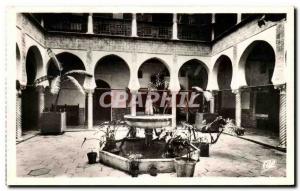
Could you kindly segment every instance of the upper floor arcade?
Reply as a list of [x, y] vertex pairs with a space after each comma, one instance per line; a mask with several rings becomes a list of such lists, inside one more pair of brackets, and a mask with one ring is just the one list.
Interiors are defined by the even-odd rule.
[[[170, 75], [170, 86], [174, 89], [179, 89], [180, 85], [180, 79], [178, 79], [178, 74], [182, 66], [187, 62], [194, 60], [202, 63], [207, 72], [206, 89], [215, 90], [221, 89], [217, 83], [218, 74], [224, 74], [223, 70], [220, 72], [218, 68], [220, 57], [228, 57], [232, 70], [229, 84], [229, 88], [234, 89], [247, 85], [247, 81], [245, 73], [246, 68], [244, 62], [248, 55], [247, 51], [253, 48], [255, 43], [263, 41], [270, 45], [275, 54], [272, 81], [275, 84], [285, 83], [283, 76], [285, 65], [285, 40], [284, 36], [285, 32], [285, 15], [277, 14], [262, 14], [258, 15], [238, 14], [231, 14], [231, 16], [219, 14], [197, 14], [191, 15], [171, 14], [69, 14], [63, 15], [59, 14], [30, 14], [18, 14], [17, 21], [17, 61], [18, 80], [25, 85], [28, 80], [26, 73], [26, 63], [29, 57], [29, 50], [35, 47], [35, 52], [40, 52], [39, 59], [34, 56], [35, 60], [43, 60], [35, 63], [37, 64], [35, 79], [43, 75], [47, 74], [49, 58], [46, 49], [51, 48], [56, 55], [67, 52], [74, 55], [81, 60], [86, 70], [93, 74], [98, 61], [109, 55], [114, 55], [123, 59], [127, 64], [129, 68], [130, 76], [128, 84], [128, 88], [137, 89], [140, 85], [138, 78], [138, 69], [144, 61], [154, 58], [161, 60], [168, 68]], [[203, 41], [191, 40], [184, 40], [180, 34], [180, 23], [196, 23], [201, 27], [199, 23], [205, 22], [198, 18], [202, 18], [207, 23], [214, 23], [214, 37], [210, 31], [210, 40]], [[159, 19], [164, 21], [164, 27], [169, 27], [166, 23], [170, 23], [172, 28], [170, 39], [164, 38], [159, 38], [159, 36], [143, 36], [139, 28], [142, 23], [154, 24]], [[116, 31], [112, 34], [108, 34], [99, 33], [96, 22], [109, 21], [118, 21], [123, 20], [130, 21], [130, 26], [125, 36], [119, 35]], [[222, 30], [217, 28], [220, 18], [230, 20], [231, 17], [234, 22], [223, 22], [227, 24], [232, 23], [232, 26], [225, 27], [223, 32], [216, 32]], [[80, 31], [72, 30], [77, 27], [71, 26], [76, 17], [81, 23], [81, 27]], [[91, 83], [85, 82], [87, 88], [91, 88], [94, 80]], [[120, 27], [111, 24], [111, 29], [116, 30]], [[55, 29], [54, 24], [62, 27]], [[50, 22], [50, 15], [55, 22]], [[136, 28], [136, 35], [131, 34]], [[177, 31], [177, 35], [174, 35], [174, 31]], [[171, 39], [175, 36], [178, 38]]]
[[[183, 14], [171, 13], [33, 13], [28, 15], [44, 29], [48, 32], [64, 32], [84, 34], [93, 34], [109, 36], [134, 37], [158, 39], [187, 40], [210, 42], [220, 37], [233, 28], [242, 23], [248, 22], [258, 17], [262, 17], [263, 14], [222, 13]], [[267, 19], [276, 20], [280, 20], [286, 16], [283, 14], [269, 14]]]

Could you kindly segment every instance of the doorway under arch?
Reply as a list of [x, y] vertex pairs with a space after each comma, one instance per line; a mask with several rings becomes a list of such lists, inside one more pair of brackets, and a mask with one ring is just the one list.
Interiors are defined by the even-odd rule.
[[38, 130], [38, 122], [40, 113], [39, 100], [39, 95], [36, 88], [33, 84], [36, 79], [41, 76], [42, 71], [43, 67], [43, 61], [42, 56], [39, 50], [36, 46], [31, 46], [28, 50], [26, 57], [26, 64], [25, 62], [27, 81], [26, 87], [22, 92], [22, 132], [25, 133], [27, 132], [25, 131]]
[[[185, 96], [189, 101], [191, 98], [191, 94], [192, 96], [195, 92], [196, 93], [194, 89], [192, 87], [196, 86], [204, 90], [206, 90], [208, 82], [208, 69], [206, 65], [206, 64], [199, 60], [195, 59], [191, 59], [184, 63], [180, 68], [178, 74], [179, 81], [181, 85], [181, 90], [179, 95], [181, 95], [176, 99], [179, 100], [183, 99], [182, 96]], [[184, 120], [188, 119], [190, 123], [194, 123], [195, 121], [196, 113], [199, 112], [208, 112], [209, 108], [209, 104], [208, 103], [204, 98], [203, 94], [202, 93], [194, 99], [193, 103], [199, 105], [199, 107], [189, 107], [189, 113], [186, 113], [186, 109], [183, 107], [178, 107], [177, 110], [177, 120]]]
[[272, 46], [268, 42], [264, 41], [254, 41], [246, 48], [240, 60], [239, 65], [239, 69], [243, 71], [245, 76], [245, 80], [247, 84], [246, 91], [242, 91], [242, 110], [244, 118], [242, 118], [242, 124], [246, 127], [256, 128], [260, 130], [267, 130], [273, 133], [278, 134], [279, 130], [279, 91], [275, 89], [272, 83], [272, 78], [274, 70], [275, 64], [275, 52]]
[[[118, 56], [113, 54], [102, 57], [98, 62], [97, 61], [94, 72], [96, 87], [94, 93], [94, 107], [93, 105], [94, 113], [94, 123], [96, 124], [102, 121], [108, 121], [118, 119], [122, 119], [125, 114], [129, 113], [129, 108], [126, 102], [119, 103], [118, 97], [125, 93], [129, 83], [130, 76], [130, 72], [129, 67], [125, 60]], [[105, 94], [106, 94], [104, 101], [111, 105], [109, 107], [104, 107], [99, 104], [100, 96]]]
[[[66, 123], [68, 128], [73, 127], [84, 124], [85, 120], [84, 121], [85, 115], [85, 94], [82, 94], [72, 82], [68, 81], [64, 81], [61, 85], [61, 90], [60, 95], [58, 101], [58, 108], [66, 110]], [[83, 61], [76, 55], [69, 52], [63, 52], [55, 55], [61, 64], [63, 69], [61, 74], [64, 74], [69, 71], [74, 70], [86, 70]], [[45, 103], [45, 107], [48, 109], [53, 108], [53, 104], [55, 103], [56, 95], [51, 94], [47, 88], [45, 95], [46, 95]], [[55, 65], [55, 64], [51, 58], [47, 64], [48, 68], [47, 69], [47, 76], [55, 76], [59, 75], [59, 71]], [[82, 87], [84, 83], [85, 77], [86, 76], [78, 74], [72, 74], [71, 76], [77, 80]]]
[[157, 100], [153, 102], [154, 112], [157, 113], [168, 113], [171, 111], [169, 110], [164, 110], [164, 106], [161, 105], [161, 100], [165, 95], [168, 96], [168, 91], [170, 79], [170, 73], [167, 65], [163, 60], [159, 58], [154, 57], [149, 59], [148, 59], [141, 64], [138, 70], [138, 77], [140, 86], [138, 98], [142, 100], [137, 104], [137, 112], [142, 114], [145, 113], [145, 107], [147, 96], [149, 92], [150, 91], [154, 91], [157, 93], [158, 97], [156, 98], [152, 97], [152, 99], [156, 99]]
[[225, 55], [221, 55], [216, 61], [216, 62], [214, 66], [213, 71], [216, 75], [216, 78], [219, 89], [217, 96], [215, 98], [215, 102], [216, 112], [220, 115], [226, 118], [230, 118], [234, 119], [235, 117], [235, 95], [232, 93], [231, 84], [233, 74], [233, 70], [232, 63], [229, 57]]
[[[103, 80], [99, 79], [97, 79], [96, 82], [96, 88], [94, 92], [93, 99], [93, 108], [94, 124], [96, 124], [96, 125], [104, 121], [111, 121], [111, 97], [110, 92], [111, 94], [111, 88], [109, 84]], [[105, 106], [99, 102], [102, 96], [102, 100], [106, 106]]]

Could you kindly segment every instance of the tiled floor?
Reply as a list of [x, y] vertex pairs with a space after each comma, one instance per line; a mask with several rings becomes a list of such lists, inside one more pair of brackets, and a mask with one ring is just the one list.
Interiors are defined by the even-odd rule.
[[[44, 136], [38, 135], [21, 143], [17, 144], [17, 175], [25, 177], [42, 174], [40, 177], [65, 176], [69, 177], [114, 176], [114, 177], [129, 176], [127, 173], [108, 167], [99, 163], [92, 165], [87, 164], [87, 160], [86, 153], [90, 150], [97, 150], [98, 146], [97, 141], [89, 141], [82, 148], [81, 145], [84, 137], [94, 137], [95, 131], [81, 131], [77, 132], [67, 132], [62, 135], [52, 136]], [[199, 163], [197, 163], [194, 176], [209, 176], [242, 177], [272, 176], [276, 177], [281, 176], [285, 176], [286, 170], [286, 154], [282, 152], [272, 149], [241, 139], [231, 136], [223, 134], [217, 143], [210, 146], [210, 157], [201, 157]], [[270, 169], [264, 169], [263, 164], [269, 160], [275, 161], [275, 166]], [[168, 174], [159, 174], [158, 177], [167, 176], [176, 176], [175, 172]], [[119, 132], [119, 138], [125, 135], [126, 131]], [[138, 131], [139, 135], [142, 136], [144, 132]], [[139, 175], [142, 176], [151, 176], [149, 175]]]

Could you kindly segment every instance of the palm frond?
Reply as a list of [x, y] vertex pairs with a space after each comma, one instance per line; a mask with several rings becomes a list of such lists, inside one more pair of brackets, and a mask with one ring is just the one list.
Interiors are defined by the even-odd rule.
[[193, 86], [192, 89], [194, 89], [199, 92], [203, 92], [203, 89], [197, 86]]
[[81, 85], [74, 77], [70, 76], [66, 76], [66, 79], [67, 77], [69, 81], [70, 80], [75, 86], [82, 94], [85, 94], [85, 92], [82, 86]]
[[51, 83], [50, 88], [50, 93], [54, 94], [58, 94], [58, 93], [60, 89], [61, 82], [61, 78], [62, 77], [58, 76], [54, 78]]
[[43, 76], [35, 80], [33, 84], [36, 86], [36, 85], [41, 84], [39, 83], [49, 80], [51, 80], [55, 77], [52, 76], [47, 75]]
[[67, 75], [76, 74], [85, 75], [89, 77], [92, 77], [92, 74], [89, 73], [84, 70], [72, 70], [67, 72], [63, 75]]
[[207, 101], [208, 101], [213, 97], [211, 92], [207, 91], [204, 91], [203, 94], [206, 100]]
[[48, 47], [47, 52], [49, 56], [53, 61], [58, 70], [61, 71], [63, 70], [62, 64], [60, 63], [56, 56], [50, 48], [49, 49]]

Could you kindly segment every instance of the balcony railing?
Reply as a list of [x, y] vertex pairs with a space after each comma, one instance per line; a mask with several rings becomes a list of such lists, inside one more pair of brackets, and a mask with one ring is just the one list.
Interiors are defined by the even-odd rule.
[[111, 35], [130, 36], [131, 34], [131, 21], [129, 20], [125, 20], [119, 19], [121, 20], [111, 19], [94, 19], [93, 25], [94, 33], [97, 34]]
[[[132, 36], [132, 19], [117, 19], [98, 17], [94, 16], [93, 19], [93, 33], [96, 34], [116, 36]], [[153, 22], [137, 21], [137, 37], [147, 38], [172, 39], [172, 33], [173, 23], [167, 22]], [[186, 24], [178, 23], [178, 39], [185, 40], [190, 40], [211, 41], [211, 26], [204, 24], [200, 25], [192, 24]], [[88, 21], [84, 19], [85, 20], [71, 20], [65, 21], [65, 20], [49, 23], [45, 23], [45, 28], [50, 31], [60, 31], [71, 32], [86, 33], [88, 26]]]
[[137, 33], [139, 37], [145, 37], [158, 38], [167, 39], [171, 39], [172, 35], [172, 24], [169, 25], [165, 23], [158, 23], [138, 22], [137, 25]]
[[76, 32], [85, 33], [87, 30], [87, 23], [79, 22], [57, 22], [56, 24], [52, 23], [46, 26], [45, 26], [48, 30], [53, 31], [61, 31], [72, 32]]
[[211, 39], [211, 27], [208, 25], [200, 25], [182, 24], [178, 24], [178, 38], [184, 40], [193, 40], [210, 41]]

